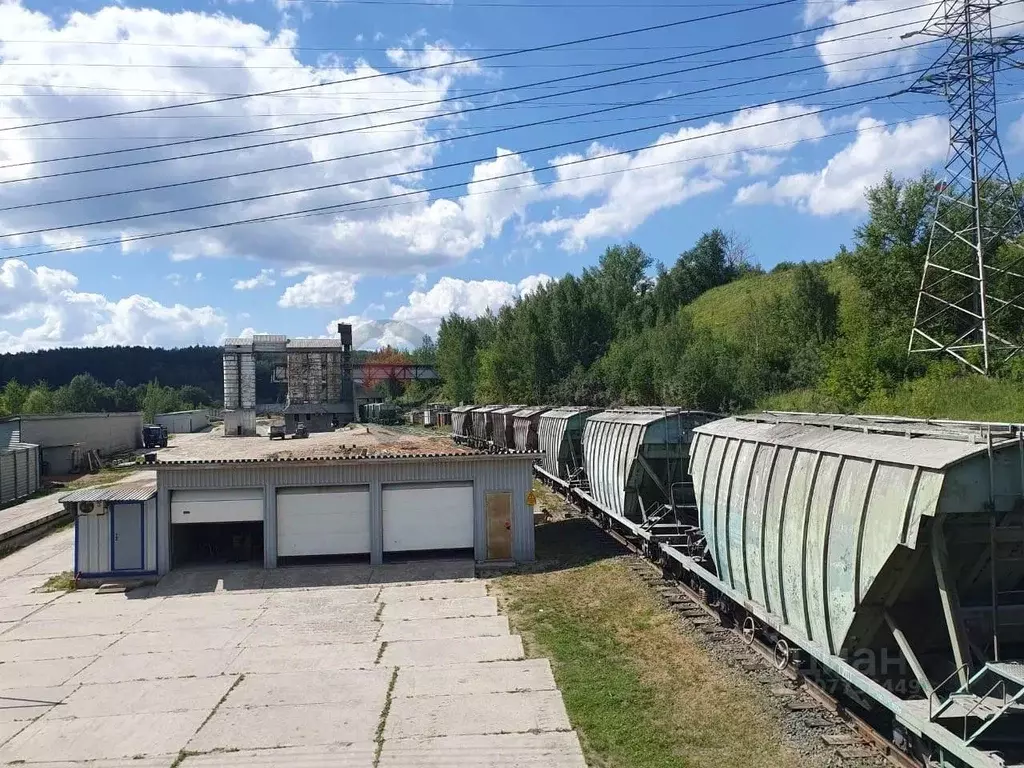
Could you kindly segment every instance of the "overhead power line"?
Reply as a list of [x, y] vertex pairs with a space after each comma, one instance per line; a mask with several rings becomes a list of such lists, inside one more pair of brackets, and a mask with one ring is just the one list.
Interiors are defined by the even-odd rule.
[[664, 30], [707, 21], [731, 17], [751, 12], [794, 4], [799, 0], [772, 0], [771, 2], [665, 23], [527, 48], [523, 48], [513, 52], [492, 54], [442, 63], [413, 67], [390, 72], [379, 72], [374, 74], [272, 90], [241, 96], [220, 97], [212, 99], [113, 112], [104, 114], [38, 122], [16, 127], [0, 127], [0, 131], [37, 127], [72, 122], [125, 116], [229, 101], [258, 96], [292, 92], [341, 84], [365, 81], [384, 77], [424, 72], [492, 60], [509, 56], [520, 55], [629, 36], [646, 32]]
[[[278, 220], [336, 213], [344, 209], [358, 209], [357, 206], [414, 197], [465, 187], [465, 182], [457, 182], [382, 196], [365, 200], [319, 206], [307, 209], [244, 219], [239, 219], [158, 232], [124, 235], [115, 238], [48, 248], [18, 255], [0, 256], [3, 260], [16, 258], [21, 259], [82, 250], [118, 244], [123, 245], [155, 239], [237, 226], [269, 222]], [[873, 103], [896, 94], [884, 96], [875, 96], [840, 105], [739, 126], [735, 126], [703, 134], [682, 137], [658, 143], [660, 147], [671, 146], [795, 120]], [[516, 171], [489, 177], [486, 181], [494, 181], [579, 165], [618, 156], [630, 155], [649, 147], [643, 146], [568, 160], [556, 166]], [[924, 69], [903, 74], [917, 74]]]
[[[50, 227], [43, 227], [0, 235], [0, 239], [29, 236], [66, 229], [88, 228], [209, 209], [282, 197], [345, 187], [363, 183], [386, 180], [472, 165], [493, 160], [492, 155], [430, 166], [389, 174], [384, 174], [290, 190], [274, 192], [159, 211], [142, 213]], [[519, 151], [520, 156], [585, 144], [656, 129], [676, 127], [692, 122], [731, 115], [747, 110], [777, 105], [868, 85], [873, 85], [903, 77], [907, 74], [917, 74], [926, 70], [919, 69], [911, 72], [892, 75], [870, 81], [834, 87], [813, 92], [801, 94], [784, 99], [663, 122], [638, 128], [625, 129], [573, 140], [557, 142]], [[892, 94], [867, 98], [847, 105], [823, 108], [819, 113], [875, 102]], [[662, 142], [658, 146], [665, 146], [681, 140]], [[576, 163], [568, 162], [563, 165], [571, 165]]]
[[[562, 123], [566, 118], [581, 118], [631, 108], [659, 103], [671, 99], [701, 95], [731, 88], [734, 84], [721, 84], [678, 94], [662, 96], [630, 103], [602, 108], [566, 116], [551, 117], [515, 125], [511, 128], [497, 127], [462, 135], [438, 138], [395, 147], [387, 147], [339, 156], [306, 160], [268, 168], [232, 172], [220, 175], [137, 188], [69, 197], [55, 200], [29, 202], [0, 208], [0, 211], [11, 211], [150, 192], [288, 170], [409, 150], [418, 149], [505, 132]], [[749, 85], [805, 73], [819, 69], [825, 65], [820, 64], [766, 75], [746, 80], [744, 84]], [[877, 53], [857, 56], [835, 62], [841, 64], [878, 55]], [[860, 87], [859, 83], [849, 87]]]
[[[184, 139], [137, 147], [129, 147], [26, 161], [0, 167], [4, 169], [107, 156], [187, 145], [199, 142], [237, 138], [291, 128], [303, 127], [349, 119], [377, 116], [419, 107], [433, 106], [465, 100], [460, 95], [436, 100], [357, 113], [336, 117], [327, 117], [275, 126], [238, 131], [197, 139]], [[316, 133], [300, 138], [288, 137], [267, 142], [200, 152], [172, 157], [166, 157], [35, 176], [9, 181], [28, 181], [62, 175], [69, 175], [198, 157], [284, 144], [292, 142], [345, 134], [373, 128], [389, 127], [500, 108], [502, 104], [485, 104], [438, 114], [404, 119], [373, 126], [357, 126], [336, 131]], [[600, 74], [609, 74], [635, 68], [683, 60], [696, 55], [691, 53], [655, 60], [643, 65], [624, 65], [610, 68], [602, 72], [585, 73], [546, 80], [531, 84], [498, 88], [476, 94], [478, 98], [534, 87], [567, 82]], [[523, 99], [516, 99], [512, 104], [525, 104], [612, 87], [628, 82], [633, 83], [668, 75], [663, 72], [629, 80], [595, 84], [565, 91], [540, 94]], [[718, 46], [713, 52], [722, 52], [745, 47], [750, 41]], [[850, 22], [842, 22], [832, 25], [823, 25], [806, 31], [813, 32], [834, 28]], [[758, 41], [789, 39], [791, 34], [786, 33], [758, 39]], [[678, 72], [690, 72], [722, 65], [714, 64], [685, 69]], [[729, 61], [733, 63], [772, 54], [768, 52]], [[816, 46], [812, 41], [786, 50], [798, 50]], [[860, 32], [830, 40], [836, 42], [856, 38]], [[892, 15], [893, 11], [887, 11], [870, 18]]]

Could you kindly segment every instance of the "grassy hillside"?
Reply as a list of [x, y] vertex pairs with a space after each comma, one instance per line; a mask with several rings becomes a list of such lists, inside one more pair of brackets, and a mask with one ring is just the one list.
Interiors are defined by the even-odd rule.
[[[936, 366], [926, 376], [903, 382], [892, 390], [877, 390], [854, 409], [857, 413], [896, 415], [921, 418], [940, 418], [1024, 423], [1024, 382], [1018, 378], [988, 379], [966, 373], [953, 362]], [[746, 320], [755, 306], [792, 292], [794, 271], [786, 270], [769, 274], [748, 276], [704, 293], [686, 309], [696, 327], [705, 328], [729, 340], [739, 341]], [[780, 393], [758, 403], [759, 408], [813, 412], [835, 412], [845, 410], [818, 387]], [[833, 290], [840, 295], [840, 315], [862, 312], [855, 278], [832, 261], [825, 265], [825, 276]]]
[[[752, 308], [792, 292], [795, 272], [790, 269], [767, 274], [751, 275], [717, 287], [705, 292], [686, 308], [696, 327], [712, 331], [730, 340], [736, 340]], [[841, 301], [844, 297], [852, 295], [857, 289], [854, 278], [833, 261], [824, 265], [824, 274], [832, 289], [838, 293]]]

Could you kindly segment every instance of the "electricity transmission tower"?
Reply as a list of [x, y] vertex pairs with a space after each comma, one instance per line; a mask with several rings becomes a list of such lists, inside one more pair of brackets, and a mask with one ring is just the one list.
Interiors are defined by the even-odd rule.
[[909, 353], [946, 353], [983, 375], [989, 374], [1024, 348], [1024, 248], [1017, 242], [1024, 233], [1020, 196], [1014, 188], [998, 137], [996, 114], [996, 73], [1003, 65], [1022, 66], [1010, 57], [1024, 46], [1024, 36], [993, 36], [992, 15], [1003, 4], [1002, 0], [942, 0], [921, 33], [941, 39], [948, 45], [936, 63], [909, 90], [940, 96], [950, 105], [949, 146], [944, 178], [936, 187], [937, 200], [909, 345]]

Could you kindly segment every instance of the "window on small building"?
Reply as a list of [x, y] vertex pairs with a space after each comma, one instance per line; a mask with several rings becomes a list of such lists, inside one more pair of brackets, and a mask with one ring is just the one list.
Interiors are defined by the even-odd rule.
[[308, 414], [305, 414], [306, 421], [311, 421], [311, 414], [307, 413]]

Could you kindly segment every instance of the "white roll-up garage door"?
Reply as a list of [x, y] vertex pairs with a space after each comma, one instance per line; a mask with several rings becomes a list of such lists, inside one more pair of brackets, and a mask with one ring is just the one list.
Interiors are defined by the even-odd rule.
[[314, 488], [291, 488], [279, 489], [277, 495], [277, 543], [279, 557], [356, 554], [370, 553], [370, 506], [369, 491], [364, 487], [318, 487]]
[[385, 552], [462, 549], [472, 549], [474, 545], [474, 497], [472, 485], [449, 485], [433, 484], [425, 485], [385, 487], [383, 491], [383, 548]]
[[264, 521], [264, 508], [263, 491], [259, 487], [249, 489], [218, 489], [173, 491], [171, 495], [171, 523], [214, 523], [244, 521]]

